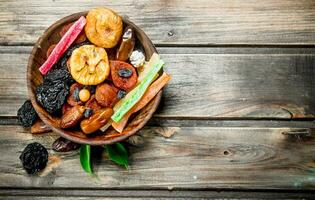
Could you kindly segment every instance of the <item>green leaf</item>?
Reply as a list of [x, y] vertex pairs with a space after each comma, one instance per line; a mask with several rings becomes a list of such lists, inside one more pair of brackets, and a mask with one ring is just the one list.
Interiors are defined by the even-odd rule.
[[81, 144], [80, 151], [80, 161], [81, 165], [85, 172], [89, 173], [90, 174], [94, 173], [93, 172], [91, 166], [91, 146], [89, 145], [84, 145], [86, 144], [82, 145]]
[[125, 147], [120, 143], [114, 143], [116, 144], [109, 145], [105, 145], [105, 148], [109, 156], [110, 160], [111, 160], [117, 164], [123, 166], [127, 169], [128, 167], [128, 153]]

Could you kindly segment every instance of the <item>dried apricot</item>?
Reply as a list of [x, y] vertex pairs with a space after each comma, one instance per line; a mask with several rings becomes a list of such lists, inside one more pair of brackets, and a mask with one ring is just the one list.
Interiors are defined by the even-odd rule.
[[129, 64], [125, 62], [121, 61], [110, 61], [111, 74], [114, 85], [119, 88], [127, 91], [131, 89], [136, 85], [137, 81], [137, 74], [135, 68]]
[[118, 90], [118, 89], [113, 86], [110, 85], [106, 83], [105, 83], [98, 85], [96, 89], [95, 97], [98, 103], [104, 107], [113, 107], [118, 100], [117, 96]]

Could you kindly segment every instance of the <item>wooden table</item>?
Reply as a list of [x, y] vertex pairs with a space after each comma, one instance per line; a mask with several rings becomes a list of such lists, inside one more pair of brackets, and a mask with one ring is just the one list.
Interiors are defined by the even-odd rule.
[[[108, 199], [172, 199], [191, 198], [276, 199], [315, 198], [312, 194], [315, 188], [315, 53], [315, 0], [266, 0], [262, 1], [244, 0], [135, 0], [131, 1], [115, 0], [108, 1], [64, 0], [9, 0], [2, 0], [0, 4], [0, 127], [0, 199], [74, 199], [79, 196], [83, 199], [100, 199], [104, 197]], [[69, 14], [90, 9], [99, 6], [108, 6], [127, 16], [144, 30], [153, 41], [167, 64], [166, 69], [173, 77], [172, 81], [165, 90], [163, 100], [159, 109], [150, 122], [139, 134], [146, 142], [138, 147], [131, 147], [130, 170], [125, 170], [113, 164], [106, 157], [98, 162], [96, 172], [99, 179], [91, 177], [82, 171], [79, 162], [78, 151], [66, 153], [54, 153], [51, 149], [51, 144], [58, 136], [54, 133], [35, 136], [18, 125], [16, 117], [17, 108], [28, 98], [25, 77], [27, 61], [33, 44], [48, 26], [58, 19]], [[47, 147], [51, 153], [60, 156], [62, 160], [61, 165], [48, 175], [40, 178], [27, 176], [19, 161], [18, 156], [26, 145], [37, 140]], [[174, 133], [170, 138], [161, 137], [161, 133]]]

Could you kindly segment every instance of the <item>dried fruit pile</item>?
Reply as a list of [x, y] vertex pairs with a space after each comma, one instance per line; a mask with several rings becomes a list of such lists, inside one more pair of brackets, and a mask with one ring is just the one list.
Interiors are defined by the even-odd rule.
[[89, 11], [86, 17], [80, 17], [76, 22], [66, 25], [62, 28], [60, 33], [61, 39], [57, 44], [52, 44], [47, 53], [47, 60], [39, 69], [43, 76], [43, 83], [39, 85], [36, 91], [36, 98], [38, 103], [49, 113], [60, 117], [60, 127], [66, 129], [75, 129], [80, 128], [84, 134], [89, 134], [105, 130], [111, 126], [119, 132], [122, 132], [127, 123], [130, 116], [141, 109], [154, 98], [154, 97], [171, 78], [166, 74], [163, 75], [163, 80], [157, 79], [159, 72], [164, 64], [158, 54], [154, 54], [148, 62], [145, 62], [145, 55], [132, 27], [128, 26], [124, 27], [121, 17], [111, 10], [106, 8], [97, 8]]

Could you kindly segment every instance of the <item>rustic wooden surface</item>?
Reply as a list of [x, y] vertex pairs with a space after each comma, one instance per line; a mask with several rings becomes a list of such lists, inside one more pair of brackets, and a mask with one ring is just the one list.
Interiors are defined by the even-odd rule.
[[[137, 147], [130, 146], [131, 158], [130, 170], [125, 170], [111, 163], [104, 154], [94, 161], [98, 178], [88, 176], [80, 168], [77, 151], [66, 153], [56, 153], [51, 150], [51, 143], [58, 137], [56, 133], [34, 136], [17, 124], [16, 113], [18, 108], [27, 98], [25, 77], [27, 60], [33, 44], [47, 27], [61, 17], [97, 6], [104, 5], [104, 1], [64, 0], [21, 1], [15, 0], [0, 0], [0, 190], [0, 199], [185, 199], [315, 199], [315, 77], [315, 56], [314, 52], [315, 38], [315, 2], [311, 0], [247, 1], [219, 1], [211, 0], [181, 1], [177, 0], [167, 1], [162, 0], [106, 1], [106, 5], [127, 16], [144, 30], [153, 41], [167, 64], [166, 69], [173, 77], [172, 81], [165, 90], [160, 108], [144, 129], [139, 132], [146, 143]], [[22, 168], [18, 156], [26, 145], [34, 140], [46, 145], [50, 153], [61, 158], [60, 165], [46, 176], [40, 177], [28, 176]], [[176, 133], [170, 138], [164, 138], [161, 134]]]

